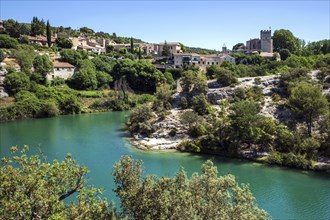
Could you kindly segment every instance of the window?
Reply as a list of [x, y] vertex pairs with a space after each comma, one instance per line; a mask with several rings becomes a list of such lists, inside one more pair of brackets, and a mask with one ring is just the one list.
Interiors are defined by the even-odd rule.
[[56, 68], [57, 71], [61, 70], [59, 69], [61, 68]]
[[55, 77], [53, 74], [52, 76], [53, 80]]
[[200, 61], [198, 61], [198, 64], [200, 64]]
[[214, 62], [212, 62], [212, 65], [214, 65]]
[[209, 65], [210, 63], [211, 62], [206, 63]]
[[205, 64], [204, 60], [203, 63], [204, 64]]
[[218, 65], [218, 62], [215, 63]]

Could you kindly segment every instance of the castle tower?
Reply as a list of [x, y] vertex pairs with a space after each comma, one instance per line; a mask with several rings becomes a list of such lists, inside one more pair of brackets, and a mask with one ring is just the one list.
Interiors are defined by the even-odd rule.
[[227, 54], [227, 48], [224, 42], [222, 49], [222, 53], [225, 54]]
[[271, 37], [271, 30], [261, 30], [260, 33], [261, 49], [264, 53], [265, 52], [273, 53], [273, 41]]

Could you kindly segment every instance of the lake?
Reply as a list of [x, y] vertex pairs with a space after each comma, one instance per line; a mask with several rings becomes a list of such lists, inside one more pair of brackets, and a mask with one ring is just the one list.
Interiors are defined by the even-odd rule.
[[0, 157], [10, 155], [10, 147], [14, 145], [23, 146], [24, 144], [30, 146], [29, 155], [38, 152], [37, 145], [41, 146], [49, 161], [55, 159], [62, 160], [69, 151], [79, 163], [87, 166], [91, 172], [88, 173], [89, 183], [105, 189], [105, 196], [110, 200], [118, 201], [112, 191], [114, 184], [111, 173], [114, 163], [118, 161], [122, 155], [132, 155], [134, 159], [140, 159], [144, 162], [143, 166], [146, 174], [155, 174], [159, 176], [173, 176], [182, 165], [190, 177], [193, 172], [199, 172], [202, 164], [208, 159], [213, 160], [221, 175], [231, 173], [236, 176], [239, 183], [250, 183], [250, 188], [257, 200], [258, 206], [266, 210], [274, 219], [330, 219], [330, 178], [329, 173], [323, 173], [295, 170], [271, 166], [240, 160], [208, 155], [198, 155], [176, 152], [148, 152], [139, 150], [131, 146], [126, 140], [127, 135], [124, 131], [124, 125], [126, 112], [109, 112], [105, 113], [74, 115], [43, 119], [36, 119], [17, 121], [0, 124]]

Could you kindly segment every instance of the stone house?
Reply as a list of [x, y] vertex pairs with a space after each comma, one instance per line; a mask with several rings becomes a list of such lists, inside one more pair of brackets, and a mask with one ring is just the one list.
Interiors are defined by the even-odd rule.
[[75, 70], [75, 66], [72, 65], [68, 63], [64, 62], [54, 62], [53, 65], [53, 72], [47, 74], [47, 76], [46, 76], [48, 80], [52, 80], [56, 77], [57, 77], [61, 78], [65, 80], [73, 76]]
[[[38, 44], [42, 46], [46, 46], [47, 44], [47, 37], [41, 36], [28, 36], [29, 40], [29, 44]], [[56, 40], [56, 38], [55, 37], [51, 37], [51, 44], [54, 44]]]

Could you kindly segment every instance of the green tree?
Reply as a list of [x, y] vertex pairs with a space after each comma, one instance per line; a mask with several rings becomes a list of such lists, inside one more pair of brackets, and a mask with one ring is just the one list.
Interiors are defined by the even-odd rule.
[[18, 45], [18, 41], [15, 39], [9, 36], [4, 34], [0, 34], [0, 48], [9, 48], [7, 49], [15, 48], [13, 49], [17, 48]]
[[287, 49], [292, 53], [297, 53], [299, 48], [299, 40], [293, 35], [291, 31], [283, 29], [279, 29], [281, 30], [277, 30], [274, 32], [273, 39], [274, 51], [279, 52], [282, 50], [280, 49]]
[[25, 90], [29, 90], [30, 88], [30, 80], [28, 76], [23, 72], [18, 73], [14, 72], [14, 73], [7, 74], [4, 80], [4, 86], [9, 93], [14, 94], [18, 93], [20, 91]]
[[318, 117], [327, 113], [329, 109], [329, 105], [327, 100], [325, 96], [323, 95], [321, 90], [319, 86], [315, 86], [304, 82], [299, 83], [291, 89], [288, 104], [294, 114], [296, 115], [297, 119], [303, 120], [306, 124], [309, 136], [312, 137], [312, 129], [313, 123]]
[[143, 135], [149, 135], [156, 130], [154, 128], [151, 124], [150, 120], [152, 119], [153, 115], [152, 109], [150, 105], [148, 104], [144, 104], [133, 109], [130, 115], [129, 114], [127, 125], [130, 132], [135, 133], [135, 132], [139, 133]]
[[84, 61], [78, 72], [74, 74], [74, 76], [70, 79], [69, 83], [73, 88], [81, 90], [95, 90], [97, 87], [97, 78], [95, 65], [89, 60], [84, 60]]
[[228, 70], [229, 69], [220, 68], [220, 69], [217, 73], [217, 82], [223, 86], [227, 86], [235, 84], [239, 81], [232, 71]]
[[33, 17], [33, 19], [31, 23], [31, 35], [34, 36], [40, 35], [44, 35], [46, 28], [46, 27], [45, 23], [43, 19], [41, 20], [38, 19], [38, 17]]
[[53, 71], [53, 65], [51, 61], [50, 61], [48, 56], [46, 55], [38, 55], [34, 58], [33, 62], [34, 72], [40, 75], [42, 80], [38, 83], [46, 84], [47, 78], [46, 79], [47, 74]]
[[71, 40], [70, 39], [58, 37], [55, 42], [58, 47], [68, 49], [72, 48], [73, 44]]
[[5, 29], [5, 33], [6, 33], [11, 37], [15, 38], [19, 38], [20, 36], [20, 24], [16, 21], [12, 19], [9, 19], [5, 21], [4, 20], [3, 25]]
[[26, 45], [25, 46], [27, 47], [23, 47], [19, 49], [14, 52], [14, 55], [20, 67], [22, 72], [29, 73], [31, 73], [31, 69], [33, 64], [34, 56], [35, 58], [36, 54], [34, 51], [33, 47]]
[[197, 95], [192, 98], [191, 105], [194, 111], [198, 113], [200, 115], [204, 115], [209, 113], [210, 111], [210, 105], [208, 101], [206, 96], [202, 93], [202, 94]]
[[96, 71], [97, 85], [98, 88], [109, 88], [109, 83], [112, 82], [113, 79], [112, 78], [108, 73], [100, 71]]
[[134, 52], [134, 48], [133, 37], [131, 37], [130, 40], [130, 51], [133, 55]]
[[47, 20], [46, 31], [47, 41], [48, 47], [51, 47], [52, 43], [51, 42], [51, 27], [49, 21], [50, 20]]
[[168, 58], [171, 56], [170, 48], [166, 41], [165, 41], [162, 52], [162, 56], [164, 56]]
[[289, 56], [290, 58], [291, 54], [289, 50], [287, 49], [281, 49], [279, 52], [281, 59], [282, 60], [286, 60]]
[[238, 43], [234, 45], [232, 49], [232, 50], [236, 51], [235, 50], [241, 49], [239, 48], [244, 47], [244, 43]]
[[269, 215], [263, 210], [258, 208], [254, 198], [247, 185], [237, 185], [234, 175], [219, 176], [217, 169], [211, 161], [207, 161], [202, 167], [201, 175], [196, 173], [188, 180], [186, 173], [182, 168], [173, 178], [164, 177], [160, 178], [153, 176], [142, 177], [142, 162], [133, 160], [130, 156], [123, 156], [119, 163], [115, 164], [113, 174], [117, 187], [114, 191], [121, 200], [121, 207], [123, 214], [133, 219], [233, 219], [267, 219]]
[[[56, 160], [48, 162], [44, 154], [31, 156], [26, 155], [27, 146], [24, 147], [19, 154], [18, 147], [12, 147], [13, 156], [8, 158], [2, 158], [0, 169], [0, 186], [1, 190], [0, 209], [2, 219], [114, 219], [116, 214], [114, 207], [109, 204], [106, 200], [99, 197], [103, 191], [96, 188], [87, 186], [87, 178], [85, 177], [88, 171], [86, 167], [80, 165], [73, 159], [71, 155], [67, 155], [62, 162]], [[77, 197], [73, 202], [63, 202], [67, 198], [73, 198]]]

